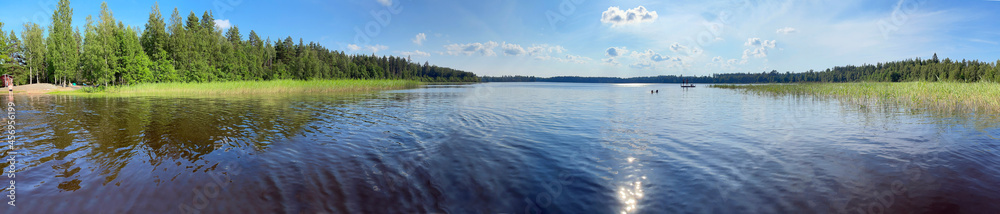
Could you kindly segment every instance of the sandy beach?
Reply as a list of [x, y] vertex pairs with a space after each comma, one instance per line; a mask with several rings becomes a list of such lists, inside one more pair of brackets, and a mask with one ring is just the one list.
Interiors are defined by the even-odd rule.
[[[13, 91], [17, 93], [36, 94], [42, 94], [55, 91], [68, 91], [77, 90], [82, 88], [82, 86], [75, 86], [63, 87], [47, 83], [37, 83], [35, 84], [21, 85], [13, 87]], [[4, 87], [5, 90], [10, 88]]]

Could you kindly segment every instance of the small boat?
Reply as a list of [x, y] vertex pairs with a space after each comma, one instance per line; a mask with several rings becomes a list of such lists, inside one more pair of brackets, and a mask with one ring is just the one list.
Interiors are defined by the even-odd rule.
[[696, 86], [692, 84], [690, 85], [681, 85], [682, 88], [691, 88], [696, 87]]

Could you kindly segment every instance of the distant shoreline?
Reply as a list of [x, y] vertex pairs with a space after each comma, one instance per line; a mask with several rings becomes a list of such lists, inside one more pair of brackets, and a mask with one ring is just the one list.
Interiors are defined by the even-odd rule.
[[709, 86], [715, 88], [731, 89], [760, 94], [785, 95], [807, 95], [828, 96], [851, 99], [859, 101], [893, 101], [909, 105], [914, 107], [948, 111], [963, 111], [1000, 113], [1000, 84], [985, 82], [968, 83], [956, 82], [858, 82], [854, 83], [808, 83], [739, 85], [733, 84], [718, 84]]

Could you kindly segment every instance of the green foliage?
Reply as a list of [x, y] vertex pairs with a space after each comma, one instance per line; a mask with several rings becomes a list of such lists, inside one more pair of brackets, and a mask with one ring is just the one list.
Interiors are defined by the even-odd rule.
[[58, 4], [57, 10], [53, 13], [49, 36], [46, 43], [48, 56], [46, 57], [51, 80], [53, 83], [65, 85], [70, 81], [74, 80], [78, 76], [80, 51], [79, 33], [74, 31], [72, 27], [72, 15], [73, 11], [68, 0], [60, 0]]
[[164, 21], [159, 8], [158, 3], [154, 3], [150, 15], [140, 40], [141, 40], [142, 47], [146, 54], [153, 60], [161, 60], [158, 56], [159, 53], [166, 50], [165, 46], [168, 41], [168, 35], [166, 31], [166, 24]]
[[13, 46], [15, 46], [5, 35], [3, 28], [4, 24], [0, 21], [0, 74], [8, 74], [9, 72], [8, 65], [13, 62], [11, 55], [13, 52]]
[[[294, 79], [301, 80], [353, 78], [358, 79], [403, 79], [427, 81], [479, 81], [478, 77], [471, 73], [447, 68], [415, 63], [400, 57], [367, 55], [348, 55], [343, 52], [329, 50], [313, 42], [306, 43], [301, 38], [296, 45], [291, 37], [274, 42], [269, 38], [264, 40], [252, 29], [245, 40], [239, 28], [235, 26], [228, 29], [216, 29], [214, 15], [209, 11], [205, 11], [200, 18], [192, 10], [185, 19], [176, 7], [166, 23], [157, 4], [153, 5], [145, 27], [140, 36], [135, 28], [127, 27], [115, 19], [106, 2], [101, 4], [101, 11], [97, 20], [89, 16], [82, 36], [72, 28], [72, 11], [67, 0], [60, 0], [46, 39], [44, 29], [35, 24], [26, 24], [22, 36], [24, 43], [20, 56], [27, 74], [26, 79], [34, 78], [36, 82], [66, 83], [83, 80], [92, 85], [130, 85], [154, 82], [197, 82]], [[2, 44], [7, 44], [9, 40], [5, 36], [0, 36]], [[11, 54], [2, 54], [0, 60], [10, 58]]]
[[46, 78], [44, 70], [47, 68], [46, 59], [46, 55], [47, 51], [44, 36], [43, 38], [44, 31], [38, 24], [30, 23], [24, 24], [24, 29], [21, 34], [23, 43], [23, 56], [27, 65], [28, 74], [26, 83], [30, 84]]

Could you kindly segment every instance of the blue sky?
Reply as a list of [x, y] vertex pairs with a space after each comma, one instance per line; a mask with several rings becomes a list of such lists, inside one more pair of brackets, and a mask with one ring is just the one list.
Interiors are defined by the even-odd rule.
[[[407, 56], [415, 60], [470, 71], [481, 75], [600, 76], [709, 75], [713, 73], [818, 70], [841, 65], [855, 65], [919, 57], [928, 59], [934, 52], [943, 57], [996, 61], [1000, 57], [1000, 10], [1000, 1], [885, 0], [793, 1], [774, 0], [672, 1], [621, 0], [617, 1], [569, 0], [530, 1], [500, 0], [465, 1], [459, 0], [292, 0], [288, 1], [213, 0], [209, 1], [162, 1], [159, 6], [167, 20], [176, 6], [184, 17], [193, 10], [199, 17], [204, 10], [213, 10], [221, 25], [238, 25], [245, 36], [252, 30], [275, 41], [289, 36], [319, 43], [330, 48], [350, 53]], [[0, 20], [6, 24], [3, 30], [18, 29], [27, 21], [48, 25], [57, 0], [5, 1], [0, 4]], [[148, 18], [153, 1], [124, 1], [107, 1], [116, 18], [131, 26], [143, 26]], [[99, 15], [100, 1], [75, 0], [71, 2], [74, 9], [74, 25], [83, 26], [87, 15]]]

